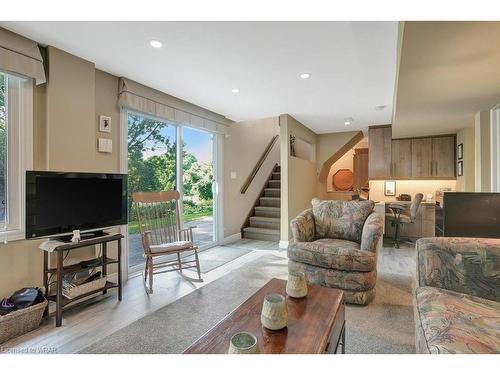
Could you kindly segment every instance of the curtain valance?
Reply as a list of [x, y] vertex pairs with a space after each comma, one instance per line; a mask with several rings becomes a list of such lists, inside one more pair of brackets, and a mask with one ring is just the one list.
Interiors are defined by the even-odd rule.
[[46, 82], [43, 60], [37, 43], [31, 40], [0, 27], [0, 70], [25, 76], [35, 79], [36, 84], [41, 84]]
[[227, 133], [227, 128], [232, 121], [221, 115], [177, 98], [133, 81], [122, 77], [119, 83], [119, 105], [144, 113], [175, 122], [214, 132], [223, 133]]

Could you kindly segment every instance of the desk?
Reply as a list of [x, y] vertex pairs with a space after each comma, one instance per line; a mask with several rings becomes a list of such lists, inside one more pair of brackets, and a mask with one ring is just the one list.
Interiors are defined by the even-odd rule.
[[[415, 240], [424, 237], [435, 237], [435, 211], [436, 205], [434, 201], [430, 202], [422, 201], [418, 210], [415, 222], [411, 224], [403, 225], [401, 229], [401, 237], [406, 237]], [[385, 217], [385, 213], [390, 213], [389, 204], [395, 202], [407, 206], [407, 210], [405, 210], [404, 214], [409, 215], [409, 210], [411, 205], [411, 201], [396, 201], [393, 200], [389, 201], [384, 201], [376, 202], [375, 207], [376, 212], [383, 217]], [[394, 230], [387, 218], [384, 222], [383, 232], [386, 237], [394, 237]]]

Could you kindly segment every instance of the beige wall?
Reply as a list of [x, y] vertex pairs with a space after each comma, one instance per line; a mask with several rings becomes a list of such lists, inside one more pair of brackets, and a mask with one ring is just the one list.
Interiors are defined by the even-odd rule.
[[474, 123], [475, 135], [475, 191], [480, 192], [489, 192], [491, 189], [491, 158], [490, 151], [491, 153], [490, 114], [489, 110], [476, 113], [474, 118], [475, 124]]
[[324, 163], [334, 154], [348, 142], [359, 133], [356, 131], [350, 131], [348, 132], [341, 132], [333, 133], [321, 134], [317, 136], [318, 142], [317, 153], [318, 173]]
[[[279, 134], [279, 126], [278, 117], [272, 117], [259, 120], [233, 123], [224, 139], [224, 238], [239, 233], [248, 214], [253, 207], [258, 195], [266, 182], [275, 164], [279, 162], [280, 156], [279, 152], [280, 146], [279, 141], [275, 143], [274, 147], [245, 194], [240, 193], [241, 187], [255, 166], [273, 136]], [[236, 178], [232, 180], [230, 172], [236, 173]]]
[[[33, 131], [34, 141], [34, 168], [40, 169], [82, 171], [119, 172], [119, 111], [117, 105], [118, 78], [96, 70], [93, 64], [53, 48], [49, 47], [49, 84], [38, 86], [34, 91], [34, 127]], [[0, 297], [7, 296], [21, 287], [42, 285], [42, 251], [38, 249], [39, 240], [31, 241], [20, 240], [0, 245]], [[99, 135], [97, 117], [100, 113], [112, 116], [112, 134], [101, 135], [113, 139], [113, 154], [98, 154], [96, 140]], [[85, 249], [78, 253], [74, 253], [74, 258], [68, 258], [67, 262], [76, 261], [91, 250]], [[110, 255], [113, 256], [116, 249], [110, 248]]]
[[280, 237], [282, 241], [288, 241], [291, 236], [289, 224], [290, 220], [303, 210], [311, 206], [311, 199], [317, 195], [317, 163], [312, 161], [290, 156], [289, 147], [289, 136], [293, 135], [311, 144], [316, 145], [317, 160], [318, 158], [318, 136], [298, 121], [289, 115], [285, 114], [279, 117], [280, 132], [281, 176], [281, 232]]
[[[404, 193], [409, 194], [413, 197], [418, 193], [424, 193], [424, 200], [430, 192], [433, 196], [432, 200], [435, 200], [435, 191], [441, 188], [449, 188], [454, 191], [456, 188], [456, 180], [396, 180], [396, 196], [400, 194]], [[369, 184], [370, 188], [370, 199], [376, 201], [392, 201], [397, 200], [395, 196], [384, 196], [384, 180], [370, 180]]]
[[465, 128], [459, 130], [457, 133], [457, 141], [456, 139], [457, 146], [462, 143], [463, 147], [463, 154], [464, 158], [462, 159], [463, 165], [463, 176], [458, 176], [458, 168], [457, 171], [456, 191], [475, 192], [475, 132], [474, 128]]

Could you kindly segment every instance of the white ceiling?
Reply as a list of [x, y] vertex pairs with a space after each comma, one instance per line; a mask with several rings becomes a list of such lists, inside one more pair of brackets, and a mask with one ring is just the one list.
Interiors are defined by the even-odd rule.
[[[237, 121], [254, 119], [288, 113], [318, 133], [366, 129], [367, 125], [391, 123], [393, 95], [396, 71], [397, 22], [0, 22], [2, 26], [45, 45], [51, 45], [95, 63], [97, 68], [118, 76], [126, 77], [211, 110]], [[156, 38], [163, 43], [163, 48], [157, 50], [150, 47], [148, 41]], [[354, 123], [349, 126], [344, 125], [344, 117], [354, 117]], [[299, 73], [310, 72], [311, 78], [307, 80], [299, 79]], [[388, 105], [382, 112], [374, 110], [378, 105]], [[239, 94], [232, 94], [233, 87], [241, 90]]]

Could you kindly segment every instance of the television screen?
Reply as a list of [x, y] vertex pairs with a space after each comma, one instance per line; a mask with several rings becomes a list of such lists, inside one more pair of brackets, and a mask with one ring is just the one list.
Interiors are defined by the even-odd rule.
[[82, 230], [98, 229], [127, 223], [127, 175], [120, 174], [77, 173], [26, 171], [26, 238], [65, 234], [77, 229]]
[[451, 237], [469, 237], [492, 238], [500, 238], [500, 193], [447, 192], [445, 192], [443, 201], [444, 223], [444, 236]]

